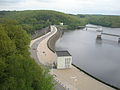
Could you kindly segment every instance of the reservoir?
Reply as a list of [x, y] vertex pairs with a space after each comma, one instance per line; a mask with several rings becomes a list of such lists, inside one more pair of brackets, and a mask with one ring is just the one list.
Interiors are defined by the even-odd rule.
[[[96, 39], [97, 34], [96, 31], [98, 29], [94, 28], [88, 28], [87, 31], [84, 29], [77, 30], [73, 30], [65, 32], [63, 36], [56, 42], [56, 49], [59, 50], [68, 50], [71, 54], [73, 58], [73, 64], [74, 64], [80, 68], [84, 70], [94, 76], [105, 82], [113, 85], [120, 88], [120, 43], [118, 43], [118, 37], [103, 35], [101, 40]], [[120, 28], [112, 28], [102, 27], [104, 33], [115, 34], [120, 35]], [[89, 24], [88, 26], [92, 26], [99, 27], [99, 26]]]

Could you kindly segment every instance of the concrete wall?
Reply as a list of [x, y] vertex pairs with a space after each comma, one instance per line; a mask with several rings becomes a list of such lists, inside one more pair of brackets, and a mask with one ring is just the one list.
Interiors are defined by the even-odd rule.
[[55, 34], [49, 39], [47, 44], [49, 49], [53, 52], [55, 53], [56, 49], [55, 51], [55, 44], [58, 39], [59, 39], [62, 34], [63, 30], [61, 30], [57, 28], [58, 30], [56, 34]]

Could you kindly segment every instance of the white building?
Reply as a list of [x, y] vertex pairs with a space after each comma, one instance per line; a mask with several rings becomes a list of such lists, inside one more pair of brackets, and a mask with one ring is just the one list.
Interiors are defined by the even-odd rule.
[[60, 25], [63, 26], [63, 23], [61, 21]]
[[72, 57], [68, 51], [56, 51], [57, 56], [57, 60], [56, 63], [57, 69], [63, 69], [70, 68], [72, 63]]

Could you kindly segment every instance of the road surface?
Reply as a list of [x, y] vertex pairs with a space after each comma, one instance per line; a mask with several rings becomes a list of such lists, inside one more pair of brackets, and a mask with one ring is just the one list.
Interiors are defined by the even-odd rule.
[[[38, 49], [37, 51], [38, 46], [40, 43], [42, 41], [50, 35], [54, 33], [56, 31], [52, 31], [50, 32], [45, 35], [38, 38], [31, 42], [30, 46], [30, 50], [29, 50], [31, 54], [31, 57], [34, 58], [34, 59], [36, 62], [37, 63], [40, 65], [43, 65], [40, 61], [37, 55]], [[66, 90], [62, 85], [55, 80], [54, 79], [55, 83], [55, 90]]]

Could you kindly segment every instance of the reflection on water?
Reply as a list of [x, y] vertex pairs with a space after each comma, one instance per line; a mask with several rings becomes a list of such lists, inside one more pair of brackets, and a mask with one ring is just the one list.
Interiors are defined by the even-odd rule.
[[101, 45], [102, 43], [102, 39], [96, 39], [96, 43], [97, 45]]
[[[90, 29], [89, 27], [88, 31], [82, 30], [77, 30], [64, 33], [63, 37], [57, 41], [56, 45], [56, 49], [59, 50], [67, 50], [72, 54], [73, 58], [73, 63], [91, 74], [100, 79], [110, 84], [112, 84], [118, 87], [120, 87], [120, 45], [117, 40], [119, 39], [116, 37], [108, 36], [104, 35], [102, 36], [102, 40], [97, 40], [96, 37], [96, 30], [94, 29]], [[113, 33], [119, 35], [120, 35], [120, 28], [109, 28], [103, 27], [104, 32], [109, 33]]]
[[120, 47], [120, 42], [115, 41], [106, 39], [103, 39], [99, 40], [101, 39], [96, 39], [96, 44], [98, 45], [103, 44], [107, 44]]

